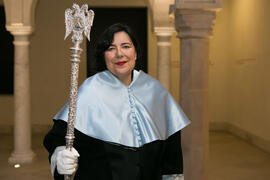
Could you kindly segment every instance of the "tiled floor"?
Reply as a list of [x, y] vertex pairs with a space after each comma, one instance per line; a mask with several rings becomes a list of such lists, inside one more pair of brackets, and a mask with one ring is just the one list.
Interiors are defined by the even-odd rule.
[[49, 164], [48, 163], [48, 156], [46, 151], [43, 147], [42, 145], [42, 141], [43, 135], [37, 135], [33, 136], [32, 143], [33, 151], [34, 151], [36, 155], [35, 160], [33, 163], [29, 164], [21, 165], [21, 167], [16, 169], [11, 165], [8, 162], [8, 158], [10, 155], [12, 151], [13, 143], [13, 139], [12, 135], [0, 134], [1, 139], [0, 148], [0, 180], [48, 180], [52, 179], [51, 177]]
[[270, 154], [263, 151], [247, 143], [236, 137], [226, 133], [210, 133], [210, 153], [209, 172], [209, 180], [270, 180]]
[[[270, 154], [264, 152], [227, 133], [219, 132], [210, 133], [210, 149], [209, 180], [270, 180]], [[22, 165], [20, 168], [16, 169], [12, 166], [8, 164], [7, 160], [11, 153], [13, 144], [11, 135], [1, 134], [0, 153], [0, 180], [51, 180], [50, 169], [47, 158], [47, 153], [42, 145], [42, 135], [35, 135], [33, 138], [33, 149], [36, 154], [36, 159], [33, 163], [26, 165]]]

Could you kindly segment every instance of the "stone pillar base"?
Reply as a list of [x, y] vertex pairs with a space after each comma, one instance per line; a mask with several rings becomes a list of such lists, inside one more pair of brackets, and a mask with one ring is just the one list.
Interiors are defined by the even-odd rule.
[[8, 160], [9, 164], [21, 164], [34, 162], [32, 161], [34, 160], [36, 156], [34, 152], [33, 151], [29, 151], [27, 152], [18, 152], [20, 153], [14, 152], [12, 153]]

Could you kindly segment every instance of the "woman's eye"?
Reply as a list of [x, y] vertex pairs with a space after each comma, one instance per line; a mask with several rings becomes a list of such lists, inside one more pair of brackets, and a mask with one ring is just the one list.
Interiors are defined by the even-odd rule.
[[130, 46], [129, 45], [125, 45], [125, 46], [122, 47], [126, 49], [130, 48]]
[[109, 51], [111, 51], [115, 49], [114, 47], [110, 47], [106, 50]]

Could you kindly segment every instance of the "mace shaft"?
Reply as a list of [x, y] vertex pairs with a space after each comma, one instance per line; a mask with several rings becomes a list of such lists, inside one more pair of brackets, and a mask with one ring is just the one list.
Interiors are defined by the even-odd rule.
[[[76, 116], [76, 104], [77, 100], [78, 84], [79, 67], [80, 59], [80, 54], [81, 54], [83, 50], [79, 48], [78, 44], [76, 42], [74, 46], [74, 47], [71, 48], [72, 55], [70, 56], [72, 57], [71, 62], [71, 72], [70, 89], [70, 93], [69, 110], [67, 126], [67, 132], [65, 137], [66, 139], [66, 148], [70, 150], [72, 149], [75, 136], [74, 135], [74, 127]], [[65, 175], [65, 180], [70, 180], [72, 179], [72, 175]]]

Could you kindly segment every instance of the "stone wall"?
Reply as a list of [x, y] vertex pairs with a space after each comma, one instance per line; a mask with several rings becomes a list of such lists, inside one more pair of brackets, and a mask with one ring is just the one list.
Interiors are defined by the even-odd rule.
[[209, 109], [210, 122], [212, 122], [212, 128], [220, 128], [219, 124], [229, 124], [229, 128], [231, 132], [246, 139], [257, 139], [265, 144], [270, 143], [270, 133], [269, 129], [270, 125], [270, 93], [270, 85], [269, 81], [270, 73], [269, 69], [270, 65], [269, 56], [270, 36], [268, 32], [270, 31], [270, 22], [264, 20], [270, 17], [270, 2], [267, 0], [255, 1], [257, 0], [223, 0], [223, 10], [218, 13], [214, 36], [211, 42], [211, 48], [210, 52], [211, 62], [210, 70]]

